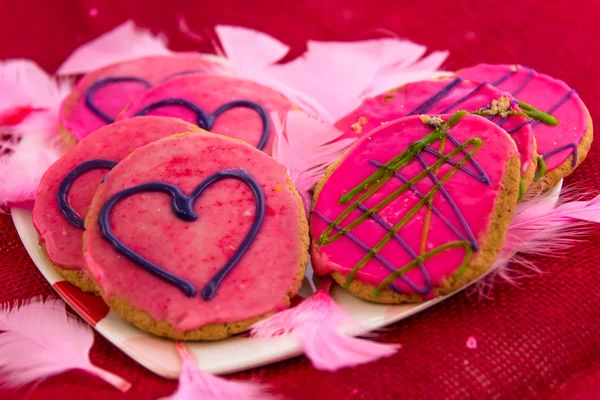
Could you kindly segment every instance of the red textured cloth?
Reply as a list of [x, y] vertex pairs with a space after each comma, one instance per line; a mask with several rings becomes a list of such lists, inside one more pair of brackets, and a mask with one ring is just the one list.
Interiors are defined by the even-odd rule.
[[[242, 25], [262, 30], [290, 44], [298, 55], [306, 39], [355, 40], [380, 36], [383, 29], [438, 50], [448, 49], [451, 53], [445, 67], [451, 70], [481, 62], [520, 63], [562, 79], [577, 90], [588, 107], [596, 125], [600, 127], [600, 40], [600, 2], [596, 1], [477, 1], [365, 1], [311, 0], [290, 2], [277, 0], [259, 2], [222, 0], [211, 2], [198, 0], [157, 2], [135, 0], [29, 1], [0, 0], [0, 59], [14, 57], [32, 58], [51, 72], [78, 46], [130, 18], [170, 38], [173, 50], [200, 48], [178, 31], [177, 16], [185, 15], [188, 24], [199, 32], [218, 23]], [[588, 399], [600, 397], [600, 229], [594, 229], [586, 240], [564, 254], [562, 259], [537, 258], [544, 274], [524, 280], [517, 287], [502, 283], [496, 286], [489, 300], [463, 293], [394, 326], [380, 336], [382, 341], [403, 344], [395, 356], [361, 367], [330, 373], [317, 371], [302, 357], [237, 374], [235, 378], [251, 378], [270, 384], [275, 391], [291, 399], [362, 399], [557, 398]], [[130, 380], [134, 387], [123, 395], [99, 380], [73, 371], [47, 380], [30, 394], [30, 399], [154, 399], [174, 392], [176, 383], [159, 378], [135, 363], [98, 335], [92, 351], [92, 361]], [[0, 216], [0, 302], [52, 294], [52, 290], [39, 273], [23, 248], [8, 216]], [[596, 143], [581, 168], [565, 182], [584, 191], [600, 187], [600, 145]], [[0, 399], [21, 399], [26, 393], [0, 391]], [[465, 345], [471, 335], [478, 341], [475, 350]], [[90, 8], [97, 8], [97, 16], [90, 17]], [[208, 42], [199, 49], [209, 50]]]

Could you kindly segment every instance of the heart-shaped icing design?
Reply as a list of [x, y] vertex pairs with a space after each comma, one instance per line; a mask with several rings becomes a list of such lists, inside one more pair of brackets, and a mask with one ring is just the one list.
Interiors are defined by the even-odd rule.
[[230, 178], [242, 181], [250, 188], [254, 195], [256, 203], [255, 217], [250, 229], [240, 245], [229, 260], [225, 264], [212, 278], [201, 291], [202, 298], [208, 301], [214, 297], [219, 286], [228, 274], [232, 270], [248, 249], [257, 235], [263, 222], [265, 214], [265, 200], [263, 191], [259, 184], [244, 169], [229, 169], [216, 172], [208, 177], [195, 188], [191, 195], [185, 195], [177, 186], [163, 182], [151, 182], [132, 187], [121, 191], [113, 195], [104, 205], [99, 216], [99, 222], [103, 237], [110, 242], [116, 250], [155, 276], [177, 287], [189, 297], [196, 295], [196, 289], [193, 284], [165, 270], [139, 254], [126, 245], [114, 235], [109, 223], [109, 217], [114, 206], [120, 201], [133, 195], [148, 192], [160, 192], [168, 194], [172, 200], [172, 210], [176, 217], [188, 222], [195, 221], [198, 217], [193, 208], [194, 204], [207, 188], [219, 180]]
[[202, 55], [189, 53], [180, 53], [169, 55], [140, 57], [135, 59], [121, 62], [103, 67], [86, 74], [77, 84], [75, 88], [64, 101], [61, 106], [59, 118], [63, 128], [79, 140], [107, 124], [112, 123], [119, 113], [123, 111], [129, 103], [151, 88], [181, 74], [192, 72], [199, 74], [207, 73], [214, 74], [227, 73], [228, 68], [222, 64], [207, 60]]
[[376, 288], [373, 297], [388, 288], [398, 293], [414, 293], [427, 297], [448, 276], [461, 274], [478, 251], [486, 248], [486, 238], [508, 163], [517, 155], [515, 144], [498, 126], [481, 117], [462, 113], [443, 115], [444, 124], [437, 118], [425, 117], [426, 122], [435, 122], [436, 126], [425, 123], [418, 116], [403, 118], [387, 124], [367, 135], [354, 146], [324, 183], [315, 190], [318, 196], [311, 218], [312, 256], [314, 271], [321, 275], [337, 271], [347, 278], [348, 285], [355, 279]]
[[64, 216], [68, 219], [71, 224], [82, 229], [84, 228], [84, 221], [71, 206], [68, 201], [68, 195], [73, 182], [80, 176], [89, 171], [97, 169], [112, 169], [117, 163], [116, 161], [108, 160], [96, 159], [83, 162], [65, 176], [60, 185], [57, 194], [57, 198], [60, 210]]
[[194, 103], [180, 98], [168, 98], [148, 105], [134, 115], [139, 116], [144, 116], [156, 109], [167, 106], [178, 106], [187, 108], [196, 114], [196, 123], [200, 128], [211, 131], [217, 118], [222, 114], [234, 108], [239, 107], [248, 108], [257, 112], [261, 119], [263, 127], [259, 142], [255, 148], [262, 150], [265, 146], [268, 138], [270, 127], [270, 120], [267, 111], [260, 104], [247, 100], [237, 100], [226, 103], [217, 108], [213, 113], [207, 113], [201, 108]]
[[142, 84], [147, 88], [151, 88], [152, 84], [147, 80], [137, 77], [132, 76], [130, 77], [121, 77], [116, 76], [112, 77], [108, 77], [97, 81], [88, 88], [85, 94], [85, 103], [89, 110], [105, 122], [108, 124], [115, 122], [115, 118], [108, 115], [97, 106], [94, 101], [94, 97], [98, 90], [108, 85], [125, 82], [133, 82]]
[[[85, 223], [84, 248], [85, 272], [99, 287], [105, 300], [110, 303], [125, 302], [137, 310], [144, 310], [154, 321], [166, 321], [175, 329], [182, 332], [206, 325], [241, 321], [288, 308], [290, 295], [298, 290], [308, 253], [307, 222], [297, 194], [290, 182], [284, 167], [266, 154], [246, 143], [207, 133], [170, 136], [140, 147], [129, 157], [125, 158], [107, 174], [105, 182], [99, 187], [89, 208]], [[256, 199], [251, 188], [239, 179], [225, 178], [208, 186], [192, 207], [198, 217], [197, 222], [189, 222], [173, 215], [171, 196], [163, 192], [142, 193], [121, 199], [113, 208], [108, 219], [112, 233], [132, 250], [163, 269], [193, 284], [198, 292], [191, 298], [177, 287], [149, 272], [121, 253], [105, 238], [100, 225], [100, 214], [108, 200], [121, 191], [150, 182], [165, 182], [177, 187], [186, 195], [191, 196], [200, 183], [218, 171], [237, 170], [243, 168], [259, 184], [264, 196], [264, 219], [257, 235], [239, 261], [229, 272], [210, 301], [205, 301], [199, 293], [233, 256], [250, 230], [257, 214]], [[160, 117], [137, 117], [128, 121], [146, 118], [160, 119]]]
[[122, 120], [141, 115], [166, 116], [179, 118], [197, 125], [206, 130], [246, 142], [270, 155], [273, 149], [274, 135], [269, 135], [275, 128], [270, 117], [275, 114], [282, 118], [293, 108], [292, 103], [281, 93], [252, 81], [229, 76], [219, 75], [193, 74], [173, 77], [166, 82], [151, 89], [135, 99], [117, 119]]

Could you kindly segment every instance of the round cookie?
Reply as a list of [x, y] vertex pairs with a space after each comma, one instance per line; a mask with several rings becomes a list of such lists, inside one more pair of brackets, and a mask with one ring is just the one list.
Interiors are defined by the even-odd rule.
[[208, 60], [199, 54], [189, 53], [182, 53], [177, 55], [165, 56], [149, 56], [110, 65], [89, 73], [80, 80], [75, 88], [63, 102], [59, 116], [59, 120], [65, 135], [72, 140], [79, 141], [92, 132], [107, 124], [112, 123], [120, 112], [134, 99], [139, 96], [151, 87], [178, 75], [185, 74], [194, 74], [227, 73], [227, 69], [221, 64]]
[[523, 190], [527, 189], [533, 180], [537, 163], [537, 157], [534, 138], [528, 117], [522, 113], [515, 99], [508, 93], [495, 88], [489, 84], [466, 81], [459, 77], [451, 79], [413, 82], [366, 100], [354, 111], [337, 122], [336, 127], [344, 132], [343, 138], [354, 138], [361, 137], [391, 120], [406, 116], [424, 114], [445, 114], [463, 110], [471, 112], [482, 110], [487, 113], [486, 117], [501, 127], [512, 136], [520, 153], [521, 171]]
[[481, 116], [459, 112], [453, 115], [405, 117], [386, 124], [360, 139], [346, 155], [331, 166], [316, 187], [314, 205], [310, 220], [312, 265], [318, 275], [331, 274], [335, 280], [363, 299], [384, 303], [412, 302], [452, 292], [478, 277], [490, 268], [501, 248], [519, 196], [519, 154], [513, 140], [499, 127]]
[[289, 307], [290, 299], [300, 287], [308, 260], [308, 225], [301, 201], [283, 166], [264, 153], [245, 143], [219, 135], [198, 133], [165, 138], [140, 148], [113, 169], [95, 195], [85, 223], [85, 258], [88, 271], [100, 288], [105, 301], [118, 313], [144, 331], [176, 339], [199, 340], [217, 340], [245, 330], [260, 318]]
[[[84, 268], [82, 245], [83, 223], [82, 218], [86, 215], [94, 195], [101, 181], [111, 167], [139, 147], [161, 138], [175, 134], [199, 130], [196, 126], [175, 118], [157, 117], [139, 117], [106, 126], [89, 135], [52, 165], [43, 176], [39, 185], [33, 211], [33, 223], [39, 235], [39, 241], [49, 260], [66, 280], [85, 291], [96, 291], [95, 285], [87, 278]], [[77, 178], [72, 175], [74, 170], [84, 171], [86, 165], [90, 167], [89, 171], [83, 172]], [[66, 179], [70, 175], [75, 179]], [[66, 200], [61, 203], [59, 197]]]
[[189, 75], [174, 78], [165, 83], [150, 90], [133, 102], [119, 118], [124, 119], [139, 115], [160, 115], [177, 117], [197, 124], [202, 128], [212, 132], [242, 140], [271, 155], [275, 129], [271, 117], [272, 113], [277, 113], [282, 121], [292, 107], [290, 101], [279, 92], [251, 81], [233, 77], [210, 75]]
[[[488, 82], [502, 90], [509, 92], [521, 102], [522, 108], [533, 120], [531, 124], [537, 144], [537, 152], [542, 157], [537, 175], [540, 179], [534, 181], [533, 190], [544, 190], [554, 186], [563, 178], [572, 173], [586, 157], [593, 139], [593, 128], [590, 114], [577, 93], [562, 81], [537, 72], [530, 68], [517, 65], [498, 65], [481, 64], [458, 71], [456, 75], [475, 81]], [[552, 115], [559, 124], [555, 125], [539, 121], [536, 116], [540, 111]]]

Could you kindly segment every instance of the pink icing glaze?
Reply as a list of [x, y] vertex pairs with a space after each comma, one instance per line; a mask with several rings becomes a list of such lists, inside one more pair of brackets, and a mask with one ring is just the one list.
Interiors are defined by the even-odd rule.
[[[151, 142], [173, 134], [198, 130], [197, 127], [178, 119], [159, 117], [140, 117], [116, 123], [102, 128], [88, 136], [51, 166], [44, 175], [39, 185], [33, 212], [33, 223], [40, 237], [40, 243], [44, 245], [49, 259], [55, 264], [63, 268], [81, 270], [84, 265], [82, 250], [82, 229], [73, 225], [64, 217], [59, 208], [57, 198], [57, 192], [61, 182], [68, 173], [84, 161], [95, 159], [103, 159], [119, 161], [126, 157], [137, 148]], [[102, 178], [107, 174], [108, 170], [92, 170], [82, 175], [73, 182], [68, 199], [73, 209], [82, 217], [86, 215], [94, 195]]]
[[[228, 73], [223, 65], [214, 62], [208, 61], [199, 54], [187, 53], [183, 53], [172, 56], [152, 56], [144, 57], [111, 65], [92, 72], [84, 76], [73, 91], [64, 101], [62, 105], [59, 118], [61, 125], [78, 140], [107, 124], [85, 105], [85, 93], [90, 86], [101, 79], [109, 77], [136, 77], [144, 79], [154, 85], [160, 84], [164, 80], [175, 74], [184, 72], [195, 71], [199, 73]], [[147, 87], [141, 83], [129, 82], [122, 82], [107, 85], [97, 91], [93, 102], [105, 113], [114, 118], [133, 100], [146, 91]]]
[[[206, 112], [211, 113], [224, 104], [236, 100], [250, 100], [263, 106], [269, 115], [274, 112], [279, 114], [280, 120], [284, 120], [285, 116], [292, 106], [288, 99], [278, 92], [248, 80], [223, 76], [190, 75], [175, 78], [147, 92], [133, 103], [120, 117], [121, 119], [130, 118], [149, 105], [168, 98], [179, 98], [192, 102]], [[262, 120], [256, 112], [247, 108], [234, 108], [222, 114], [217, 118], [211, 131], [217, 133], [243, 140], [255, 146], [259, 143], [263, 128]], [[196, 124], [197, 118], [194, 112], [184, 107], [174, 105], [157, 108], [146, 115], [161, 115], [178, 117]], [[275, 128], [271, 120], [270, 133], [264, 151], [268, 154], [272, 153]]]
[[[94, 199], [86, 225], [86, 262], [90, 273], [102, 288], [106, 299], [115, 296], [148, 313], [155, 319], [168, 321], [178, 330], [194, 329], [212, 323], [240, 321], [268, 312], [285, 308], [288, 293], [294, 294], [300, 262], [308, 248], [301, 242], [300, 212], [297, 201], [287, 185], [285, 169], [270, 157], [246, 144], [225, 139], [217, 135], [194, 134], [183, 137], [163, 139], [141, 148], [114, 168]], [[266, 210], [264, 222], [249, 249], [225, 279], [212, 300], [204, 301], [201, 296], [187, 297], [177, 288], [159, 279], [118, 253], [102, 236], [98, 224], [98, 215], [106, 200], [123, 189], [151, 181], [161, 181], [177, 185], [187, 195], [203, 180], [217, 171], [232, 168], [245, 168], [264, 190]], [[173, 216], [170, 197], [159, 193], [138, 194], [116, 203], [109, 221], [114, 234], [135, 251], [168, 271], [188, 280], [200, 290], [227, 261], [242, 241], [254, 220], [255, 210], [254, 195], [244, 183], [233, 179], [226, 179], [209, 186], [196, 202], [194, 208], [199, 217], [195, 222], [185, 222]]]
[[[319, 195], [310, 221], [311, 235], [313, 239], [312, 256], [313, 265], [317, 274], [323, 275], [336, 270], [346, 276], [367, 252], [345, 236], [321, 247], [318, 243], [318, 239], [328, 225], [317, 213], [321, 213], [333, 222], [351, 203], [339, 205], [340, 198], [378, 170], [369, 161], [374, 160], [383, 164], [405, 151], [410, 144], [428, 135], [433, 130], [421, 121], [417, 115], [393, 121], [363, 137], [346, 156], [327, 181]], [[490, 183], [486, 184], [459, 170], [443, 186], [453, 199], [479, 244], [485, 240], [491, 217], [503, 180], [506, 163], [517, 151], [514, 143], [502, 129], [484, 118], [468, 114], [450, 131], [460, 144], [474, 137], [482, 138], [483, 144], [474, 157], [489, 177]], [[465, 255], [464, 248], [447, 249], [424, 263], [434, 285], [439, 284], [443, 278], [457, 271]], [[389, 225], [395, 225], [420, 200], [410, 189], [378, 212], [378, 216]], [[399, 232], [400, 236], [416, 254], [422, 254], [421, 241], [428, 207], [423, 205]], [[432, 213], [425, 246], [425, 252], [447, 243], [461, 239], [439, 217]], [[350, 232], [371, 248], [388, 232], [371, 217]], [[375, 287], [392, 273], [375, 259], [371, 259], [359, 272], [355, 278]], [[379, 253], [397, 269], [414, 260], [398, 241], [390, 240]], [[466, 231], [448, 202], [439, 191], [433, 196], [433, 204], [464, 236]], [[368, 208], [373, 207], [395, 190], [402, 186], [402, 182], [394, 177], [363, 203]], [[414, 159], [398, 172], [409, 180], [423, 171], [423, 167]], [[425, 280], [417, 267], [404, 275], [421, 288], [425, 287]], [[415, 186], [424, 195], [434, 186], [429, 177], [419, 181]], [[363, 213], [356, 209], [339, 225], [346, 226]], [[437, 176], [440, 180], [452, 167], [447, 162], [438, 169]], [[399, 279], [395, 279], [397, 286], [402, 292], [415, 292]], [[436, 156], [422, 152], [423, 157], [430, 166], [437, 160]], [[446, 139], [443, 154], [449, 154], [455, 147]], [[475, 173], [475, 165], [469, 161], [464, 166]], [[437, 142], [429, 147], [439, 150], [441, 144]], [[463, 157], [458, 155], [452, 159], [457, 162]], [[447, 120], [451, 115], [443, 115], [442, 119]]]
[[[363, 136], [384, 123], [408, 115], [450, 83], [451, 79], [432, 81], [422, 81], [407, 84], [397, 89], [366, 100], [354, 111], [337, 122], [336, 127], [344, 132], [343, 138], [355, 138]], [[480, 84], [467, 81], [463, 81], [459, 84], [426, 112], [428, 114], [451, 113], [460, 110], [475, 111], [488, 106], [496, 99], [504, 96], [514, 101], [513, 97], [508, 92], [503, 92], [487, 84], [476, 90], [472, 96], [456, 105], [462, 98], [475, 90]], [[534, 155], [534, 144], [531, 126], [526, 123], [528, 117], [515, 115], [507, 118], [505, 122], [499, 122], [503, 119], [499, 116], [492, 121], [502, 124], [502, 128], [507, 131], [517, 128], [511, 135], [516, 144], [520, 154], [521, 168], [521, 173], [525, 174], [531, 166], [531, 162]], [[514, 104], [514, 109], [519, 110], [518, 105]]]
[[[535, 124], [533, 131], [537, 144], [537, 153], [543, 156], [553, 150], [572, 143], [578, 145], [586, 132], [588, 115], [587, 110], [577, 93], [573, 92], [565, 103], [560, 106], [551, 114], [559, 121], [559, 126], [551, 126], [543, 123]], [[528, 68], [519, 66], [518, 70], [504, 81], [498, 84], [498, 88], [513, 93], [519, 99], [533, 106], [542, 111], [547, 112], [565, 96], [571, 89], [564, 82], [536, 72]], [[458, 71], [459, 76], [475, 81], [487, 81], [493, 83], [511, 71], [512, 65], [498, 65], [481, 64]], [[573, 151], [567, 149], [545, 158], [548, 170], [554, 169], [564, 162]]]

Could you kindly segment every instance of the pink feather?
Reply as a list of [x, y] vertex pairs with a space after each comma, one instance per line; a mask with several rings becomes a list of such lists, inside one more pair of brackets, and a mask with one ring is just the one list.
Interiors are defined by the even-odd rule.
[[360, 365], [394, 354], [400, 346], [396, 345], [377, 343], [369, 340], [352, 337], [342, 333], [342, 329], [346, 332], [358, 333], [362, 328], [340, 307], [336, 304], [329, 294], [332, 281], [328, 276], [323, 281], [316, 293], [296, 307], [280, 312], [271, 317], [254, 324], [251, 329], [251, 336], [256, 337], [269, 337], [287, 334], [291, 334], [302, 343], [305, 354], [310, 360], [315, 368], [327, 371], [335, 371], [342, 368]]
[[58, 80], [51, 77], [30, 60], [10, 60], [0, 64], [0, 125], [0, 129], [9, 139], [0, 144], [0, 150], [4, 153], [0, 157], [0, 207], [8, 208], [13, 206], [30, 207], [42, 175], [46, 170], [60, 155], [62, 151], [59, 140], [58, 112], [62, 101], [68, 94], [72, 87], [71, 80]]
[[145, 56], [158, 55], [168, 55], [173, 53], [167, 46], [166, 38], [153, 35], [150, 31], [137, 27], [134, 22], [130, 20], [122, 24], [116, 28], [77, 48], [58, 69], [56, 74], [60, 76], [82, 74], [117, 62], [126, 61]]
[[[558, 191], [550, 191], [526, 200], [519, 203], [508, 231], [504, 246], [492, 268], [491, 274], [476, 285], [476, 289], [483, 294], [489, 291], [492, 284], [498, 280], [505, 280], [513, 283], [522, 278], [530, 276], [528, 274], [511, 269], [511, 265], [519, 264], [536, 273], [541, 273], [542, 269], [524, 256], [531, 255], [559, 256], [567, 249], [580, 241], [579, 237], [585, 232], [590, 223], [600, 223], [600, 195], [588, 201], [575, 200], [558, 203]], [[572, 198], [573, 194], [563, 191], [563, 196]]]
[[430, 77], [447, 57], [448, 52], [435, 52], [422, 62], [417, 62], [425, 51], [425, 47], [406, 40], [388, 38], [354, 42], [328, 42], [308, 41], [307, 51], [303, 56], [285, 64], [271, 66], [267, 72], [273, 79], [315, 100], [327, 111], [326, 115], [317, 114], [327, 122], [333, 123], [355, 109], [366, 98], [411, 81]]
[[357, 107], [365, 98], [410, 81], [419, 80], [430, 77], [448, 56], [448, 52], [435, 52], [420, 61], [419, 60], [426, 51], [425, 47], [406, 40], [394, 38], [379, 39], [356, 42], [328, 42], [308, 41], [306, 54], [285, 64], [276, 64], [288, 53], [289, 47], [264, 33], [245, 28], [226, 26], [218, 26], [216, 31], [226, 56], [242, 77], [253, 80], [278, 90], [290, 98], [293, 102], [304, 110], [331, 124]]
[[13, 108], [27, 106], [42, 109], [58, 109], [62, 100], [67, 96], [73, 86], [71, 80], [58, 80], [51, 77], [33, 61], [21, 59], [12, 59], [0, 63], [0, 113], [3, 113]]
[[35, 298], [18, 306], [4, 305], [0, 307], [0, 331], [4, 331], [0, 336], [0, 384], [13, 388], [24, 386], [73, 369], [80, 369], [100, 378], [124, 392], [130, 388], [130, 384], [121, 378], [92, 364], [88, 354], [95, 338], [91, 328], [66, 312], [64, 303], [58, 299], [46, 299]]
[[310, 191], [323, 175], [325, 170], [329, 165], [342, 156], [352, 143], [353, 139], [335, 140], [343, 133], [333, 127], [301, 111], [292, 111], [287, 114], [285, 122], [280, 121], [278, 115], [274, 114], [272, 116], [276, 129], [276, 133], [273, 150], [273, 157], [286, 167], [289, 175], [302, 197], [306, 208], [310, 209]]
[[277, 62], [287, 54], [290, 48], [286, 45], [274, 38], [264, 33], [254, 30], [242, 27], [223, 25], [216, 25], [215, 32], [219, 39], [222, 49], [221, 53], [226, 54], [228, 58], [236, 68], [239, 75], [247, 79], [256, 79], [265, 72], [265, 68]]
[[184, 343], [177, 342], [176, 347], [182, 361], [182, 365], [179, 380], [179, 384], [176, 392], [168, 397], [164, 397], [160, 400], [194, 400], [198, 399], [211, 400], [246, 399], [250, 400], [267, 399], [272, 397], [266, 392], [264, 386], [257, 384], [246, 382], [232, 381], [209, 374], [200, 369]]
[[51, 140], [41, 140], [31, 135], [26, 135], [16, 144], [12, 143], [3, 147], [12, 149], [12, 153], [0, 157], [0, 208], [8, 209], [13, 207], [26, 208], [32, 208], [37, 189], [42, 176], [49, 166], [59, 158], [62, 152], [61, 145]]

